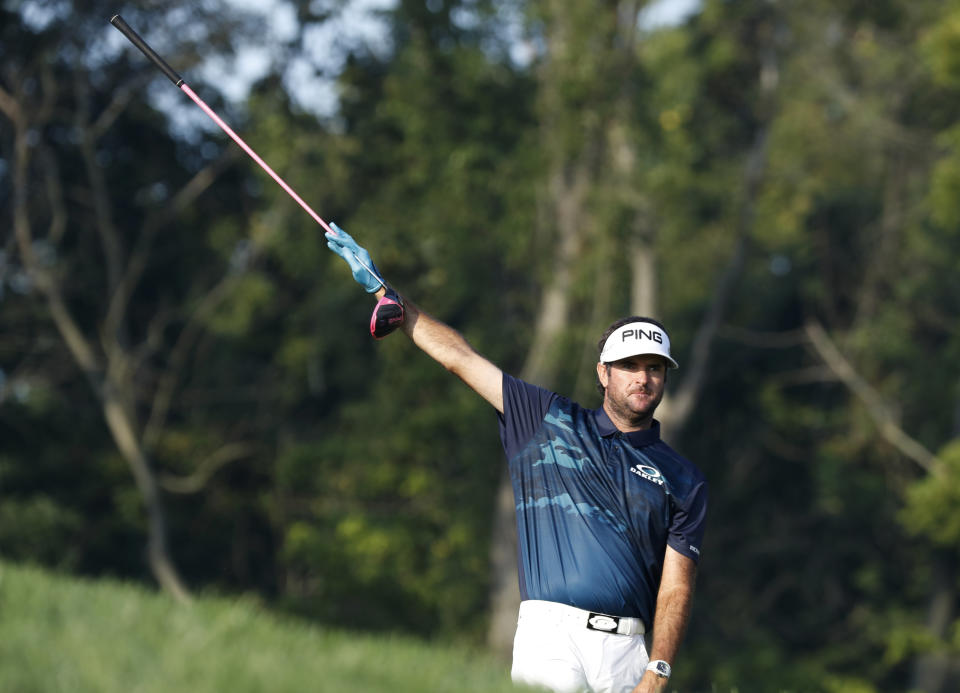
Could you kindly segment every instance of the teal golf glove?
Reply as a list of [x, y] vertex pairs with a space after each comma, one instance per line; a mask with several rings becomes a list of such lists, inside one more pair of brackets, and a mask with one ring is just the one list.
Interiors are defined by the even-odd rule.
[[371, 259], [369, 253], [355, 242], [353, 238], [334, 223], [329, 224], [334, 232], [326, 232], [325, 237], [328, 242], [328, 247], [345, 260], [349, 266], [355, 280], [369, 293], [373, 293], [382, 287], [386, 288], [386, 283]]
[[388, 286], [371, 259], [369, 253], [355, 242], [353, 238], [335, 224], [330, 223], [331, 231], [325, 234], [329, 248], [344, 259], [349, 266], [355, 280], [369, 293], [373, 293], [382, 287], [386, 290], [385, 296], [381, 297], [374, 309], [370, 322], [370, 332], [375, 339], [382, 339], [394, 331], [403, 324], [405, 317], [403, 299], [392, 289]]

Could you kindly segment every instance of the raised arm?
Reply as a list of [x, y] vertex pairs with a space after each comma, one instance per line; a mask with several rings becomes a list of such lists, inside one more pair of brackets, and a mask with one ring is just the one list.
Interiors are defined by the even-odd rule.
[[[503, 410], [502, 383], [503, 376], [502, 370], [474, 350], [459, 332], [426, 313], [408, 299], [404, 298], [405, 319], [401, 328], [421, 350], [460, 378], [502, 414]], [[385, 291], [381, 288], [377, 293], [379, 299]]]
[[[460, 378], [500, 412], [503, 413], [502, 383], [503, 375], [500, 369], [473, 349], [460, 333], [426, 313], [408, 299], [402, 298], [404, 318], [401, 327], [414, 343], [428, 355]], [[336, 225], [332, 225], [336, 234], [327, 233], [328, 246], [348, 263], [356, 281], [380, 300], [387, 294], [387, 285], [365, 250]]]

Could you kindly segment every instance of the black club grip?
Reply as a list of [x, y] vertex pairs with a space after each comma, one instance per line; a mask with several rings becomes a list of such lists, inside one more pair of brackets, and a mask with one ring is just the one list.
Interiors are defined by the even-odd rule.
[[110, 23], [114, 25], [119, 31], [145, 55], [179, 88], [183, 83], [183, 79], [150, 47], [123, 19], [118, 13], [111, 18]]

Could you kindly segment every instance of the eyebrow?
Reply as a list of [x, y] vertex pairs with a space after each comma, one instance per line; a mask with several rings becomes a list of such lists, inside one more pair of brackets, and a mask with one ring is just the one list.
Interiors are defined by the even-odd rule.
[[654, 361], [646, 364], [641, 358], [643, 357], [635, 356], [633, 357], [627, 357], [616, 362], [609, 364], [614, 366], [617, 362], [623, 364], [623, 367], [642, 367], [647, 369], [654, 368], [661, 369], [665, 368], [665, 364], [660, 361]]

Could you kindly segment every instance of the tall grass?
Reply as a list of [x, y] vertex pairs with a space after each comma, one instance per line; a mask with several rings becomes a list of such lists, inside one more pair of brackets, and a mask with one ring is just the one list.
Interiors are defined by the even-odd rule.
[[153, 693], [178, 691], [227, 693], [260, 692], [357, 692], [423, 693], [447, 691], [496, 693], [520, 690], [510, 684], [506, 665], [483, 653], [456, 646], [433, 644], [407, 637], [363, 635], [311, 626], [272, 615], [248, 599], [200, 598], [188, 606], [177, 605], [168, 598], [141, 587], [113, 581], [78, 580], [0, 561], [0, 691], [7, 693]]

